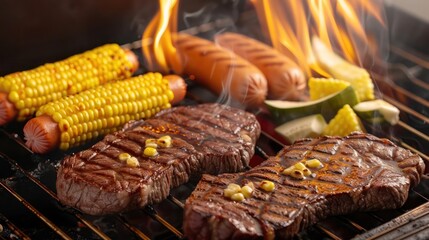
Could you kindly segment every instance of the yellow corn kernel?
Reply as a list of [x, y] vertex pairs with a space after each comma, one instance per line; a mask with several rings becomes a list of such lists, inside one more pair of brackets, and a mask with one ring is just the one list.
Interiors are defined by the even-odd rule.
[[146, 139], [145, 142], [145, 147], [149, 147], [156, 148], [158, 147], [157, 140], [158, 139], [149, 138], [151, 139]]
[[297, 179], [301, 180], [305, 179], [304, 173], [300, 170], [295, 170], [291, 172], [290, 176]]
[[118, 157], [120, 161], [127, 161], [130, 157], [131, 159], [131, 155], [127, 153], [120, 153]]
[[70, 140], [70, 134], [67, 132], [63, 132], [61, 135], [61, 142], [69, 142]]
[[157, 140], [157, 144], [161, 147], [171, 147], [171, 137], [168, 135], [166, 135], [161, 137]]
[[323, 164], [319, 161], [321, 160], [315, 159], [309, 159], [311, 160], [306, 160], [305, 163], [306, 166], [310, 168], [319, 168], [323, 167]]
[[237, 191], [233, 189], [229, 188], [225, 188], [223, 192], [224, 196], [228, 198], [231, 198], [232, 195], [236, 193], [237, 193]]
[[63, 142], [61, 143], [59, 148], [63, 150], [70, 148], [69, 147], [69, 143], [65, 142]]
[[371, 79], [369, 73], [365, 69], [344, 61], [344, 62], [338, 64], [329, 69], [330, 73], [336, 78], [339, 79], [344, 80], [351, 83], [352, 87], [355, 89], [358, 96], [361, 101], [373, 100], [375, 98], [374, 93], [374, 85]]
[[260, 182], [260, 188], [264, 190], [265, 191], [270, 192], [274, 191], [275, 187], [275, 185], [272, 181], [264, 180]]
[[244, 185], [247, 186], [248, 186], [252, 188], [253, 190], [255, 188], [253, 182], [249, 182]]
[[243, 194], [241, 193], [236, 193], [231, 196], [231, 200], [239, 202], [243, 201], [245, 198]]
[[[124, 50], [118, 44], [108, 44], [54, 63], [49, 63], [30, 70], [20, 72], [6, 75], [0, 85], [0, 91], [8, 93], [8, 99], [14, 104], [18, 111], [17, 121], [22, 121], [27, 119], [35, 113], [40, 107], [49, 102], [57, 100], [65, 96], [77, 93], [94, 87], [110, 81], [127, 78], [131, 76], [133, 67], [131, 62], [128, 60]], [[106, 76], [111, 73], [111, 76]]]
[[236, 192], [240, 192], [241, 190], [241, 189], [240, 185], [232, 183], [228, 185], [227, 188], [232, 190]]
[[303, 171], [302, 170], [306, 168], [304, 164], [301, 162], [299, 162], [293, 165], [295, 169], [299, 170]]
[[306, 177], [310, 176], [312, 174], [311, 170], [310, 170], [307, 168], [306, 168], [302, 170], [303, 175]]
[[126, 164], [130, 167], [136, 167], [140, 166], [137, 158], [135, 157], [131, 157], [126, 160]]
[[157, 149], [152, 147], [146, 147], [144, 150], [144, 155], [149, 157], [153, 157], [157, 155], [158, 155]]
[[330, 78], [310, 78], [308, 83], [310, 99], [312, 100], [316, 100], [327, 96], [340, 91], [343, 90], [349, 86], [350, 86], [350, 83], [346, 81]]
[[241, 192], [245, 198], [250, 198], [252, 196], [253, 192], [253, 188], [248, 185], [246, 185], [241, 188]]
[[[64, 132], [71, 128], [70, 135], [74, 142], [69, 144], [70, 147], [78, 146], [92, 139], [96, 136], [107, 134], [112, 132], [121, 127], [127, 122], [131, 120], [138, 120], [142, 118], [147, 118], [164, 109], [172, 107], [170, 103], [161, 102], [161, 105], [154, 105], [151, 110], [146, 103], [150, 96], [141, 94], [143, 88], [150, 86], [158, 88], [156, 97], [167, 98], [170, 91], [168, 80], [163, 78], [162, 74], [149, 73], [124, 80], [105, 84], [95, 88], [84, 91], [78, 94], [60, 99], [46, 104], [40, 107], [36, 114], [37, 116], [48, 115], [52, 117], [55, 122], [59, 123], [61, 132]], [[154, 142], [158, 146], [152, 145], [147, 145], [153, 148], [161, 146], [171, 146], [171, 136], [164, 136], [160, 138], [162, 143]], [[168, 101], [173, 100], [169, 97]], [[145, 90], [142, 92], [151, 92]]]
[[291, 166], [287, 168], [282, 171], [282, 174], [286, 175], [290, 175], [292, 172], [293, 170], [294, 172], [295, 168], [294, 166]]
[[350, 106], [350, 105], [346, 104], [339, 110], [334, 118], [330, 120], [328, 124], [325, 128], [323, 132], [324, 135], [335, 136], [345, 136], [349, 135], [352, 131], [359, 131], [364, 132], [364, 128], [359, 118]]
[[240, 137], [246, 142], [252, 142], [252, 140], [250, 136], [247, 134], [244, 133], [240, 134]]

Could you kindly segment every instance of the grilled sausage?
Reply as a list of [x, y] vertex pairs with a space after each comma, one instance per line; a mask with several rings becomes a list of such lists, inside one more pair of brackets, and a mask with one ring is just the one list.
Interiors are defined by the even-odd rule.
[[[42, 115], [31, 119], [25, 125], [23, 130], [26, 142], [25, 144], [35, 153], [44, 154], [54, 150], [60, 147], [61, 140], [62, 134], [59, 123], [53, 120], [51, 116], [46, 115]], [[170, 102], [172, 104], [176, 104], [184, 98], [186, 94], [186, 85], [184, 81], [180, 76], [174, 75], [170, 75], [163, 77], [168, 80], [169, 86], [173, 93], [174, 97]], [[151, 87], [145, 86], [145, 87], [149, 89]]]
[[215, 42], [221, 46], [230, 50], [245, 59], [246, 59], [260, 69], [267, 79], [268, 87], [268, 98], [279, 100], [301, 100], [307, 85], [305, 75], [298, 65], [290, 59], [273, 48], [263, 43], [243, 35], [235, 33], [223, 33], [215, 36]]
[[260, 106], [266, 98], [267, 90], [267, 82], [264, 76], [259, 69], [244, 59], [233, 53], [227, 50], [217, 46], [212, 41], [189, 35], [180, 33], [176, 36], [175, 43], [176, 49], [181, 58], [183, 65], [183, 72], [189, 75], [194, 75], [196, 82], [208, 88], [215, 93], [219, 95], [226, 94], [236, 101], [249, 107]]

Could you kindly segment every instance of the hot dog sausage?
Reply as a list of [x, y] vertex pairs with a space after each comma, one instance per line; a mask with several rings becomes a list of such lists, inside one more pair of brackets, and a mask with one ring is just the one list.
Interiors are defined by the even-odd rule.
[[242, 57], [246, 59], [260, 69], [267, 79], [268, 87], [268, 98], [279, 100], [298, 100], [302, 99], [307, 85], [305, 75], [301, 69], [290, 59], [273, 48], [263, 43], [243, 35], [235, 33], [223, 33], [215, 36], [215, 42], [221, 46], [230, 50]]
[[[6, 78], [15, 78], [12, 83], [4, 84], [7, 85], [15, 84], [17, 86], [22, 85], [22, 87], [14, 92], [10, 91], [4, 91], [0, 90], [0, 126], [8, 123], [16, 119], [21, 120], [25, 120], [32, 116], [37, 109], [47, 101], [46, 99], [50, 99], [54, 100], [65, 94], [71, 95], [77, 92], [71, 89], [80, 83], [80, 87], [83, 91], [84, 82], [88, 79], [75, 80], [71, 80], [79, 77], [86, 76], [85, 70], [74, 71], [74, 76], [71, 72], [73, 66], [79, 66], [79, 55], [74, 56], [76, 61], [68, 59], [60, 62], [68, 61], [66, 64], [70, 71], [66, 73], [64, 78], [58, 76], [63, 73], [59, 72], [53, 77], [49, 75], [51, 71], [56, 71], [59, 69], [49, 68], [40, 68], [22, 72], [14, 73], [0, 79], [0, 84], [7, 81], [12, 82]], [[139, 63], [137, 56], [132, 51], [125, 49], [118, 49], [125, 52], [125, 59], [131, 63], [131, 69], [127, 69], [126, 67], [119, 67], [121, 72], [117, 78], [124, 78], [128, 74], [130, 75], [138, 69]], [[33, 82], [34, 87], [32, 84], [26, 77], [38, 70], [40, 75], [45, 77], [49, 76], [51, 81], [44, 81], [47, 85], [46, 88], [51, 88], [56, 85], [58, 90], [56, 94], [50, 90], [49, 91]], [[100, 76], [99, 84], [106, 81], [114, 80], [117, 79], [113, 75], [108, 77], [104, 76]], [[88, 69], [89, 75], [93, 74], [93, 70], [97, 68], [97, 66], [90, 65], [82, 66]], [[31, 94], [35, 95], [35, 91], [39, 92], [39, 98], [45, 97], [46, 100], [41, 101]], [[106, 45], [99, 48], [101, 52], [103, 47], [110, 47]], [[97, 54], [97, 49], [95, 49], [93, 54]], [[113, 69], [109, 68], [109, 71], [114, 71]], [[20, 102], [17, 98], [22, 98]], [[88, 84], [86, 89], [90, 88]], [[116, 56], [112, 55], [112, 59]], [[27, 95], [22, 95], [23, 92]], [[61, 65], [59, 61], [58, 65]], [[44, 91], [46, 93], [40, 93]], [[25, 76], [21, 78], [20, 76]]]
[[[46, 115], [42, 115], [33, 118], [28, 121], [25, 125], [23, 129], [25, 141], [26, 146], [36, 153], [43, 154], [47, 153], [58, 148], [60, 145], [62, 133], [59, 124], [50, 116]], [[185, 97], [186, 93], [186, 84], [184, 80], [179, 76], [175, 75], [169, 75], [164, 77], [168, 80], [168, 84], [173, 93], [174, 97], [170, 102], [172, 104], [176, 104], [180, 102]], [[114, 127], [120, 127], [118, 126], [111, 126]]]
[[231, 52], [217, 46], [213, 42], [197, 37], [186, 34], [180, 33], [176, 35], [175, 44], [176, 49], [181, 58], [183, 65], [183, 72], [187, 74], [195, 76], [195, 81], [208, 88], [218, 95], [225, 94], [232, 97], [236, 101], [249, 107], [260, 106], [266, 98], [267, 90], [267, 82], [264, 76], [259, 69], [244, 59]]

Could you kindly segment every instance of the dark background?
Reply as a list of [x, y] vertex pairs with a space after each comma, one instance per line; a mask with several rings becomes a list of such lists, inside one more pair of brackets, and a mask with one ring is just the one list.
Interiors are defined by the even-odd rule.
[[[106, 43], [114, 43], [123, 44], [133, 42], [140, 39], [146, 26], [158, 10], [158, 0], [0, 0], [0, 76], [16, 71], [24, 70], [35, 67], [45, 63], [59, 60]], [[236, 16], [244, 0], [210, 0], [198, 1], [182, 0], [179, 5], [181, 13], [195, 13], [182, 16], [179, 28], [211, 21], [215, 17], [223, 17], [221, 15]]]
[[[113, 42], [123, 44], [139, 40], [145, 28], [158, 9], [158, 0], [0, 0], [0, 76], [16, 71], [24, 70], [36, 67], [45, 63], [63, 59], [69, 56], [104, 44]], [[180, 16], [179, 29], [181, 29], [213, 20], [227, 15], [235, 19], [244, 8], [250, 4], [244, 0], [180, 0], [180, 13], [185, 15]], [[426, 43], [429, 38], [429, 32], [427, 26], [420, 21], [409, 16], [404, 20], [403, 13], [395, 9], [386, 9], [389, 29], [389, 37], [387, 41], [394, 41], [399, 44], [405, 44], [416, 48], [419, 52], [427, 53]]]

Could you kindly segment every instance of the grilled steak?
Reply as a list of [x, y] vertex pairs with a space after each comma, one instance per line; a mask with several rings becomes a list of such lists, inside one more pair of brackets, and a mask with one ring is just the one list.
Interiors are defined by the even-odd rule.
[[[203, 104], [194, 106], [172, 108], [161, 112], [154, 117], [128, 129], [108, 135], [89, 149], [65, 158], [58, 171], [56, 184], [58, 196], [62, 203], [76, 208], [88, 214], [99, 215], [119, 212], [141, 207], [147, 204], [158, 202], [167, 197], [171, 188], [187, 182], [191, 175], [199, 175], [206, 173], [214, 174], [240, 171], [247, 167], [254, 152], [254, 145], [260, 133], [260, 127], [254, 115], [241, 110], [218, 104]], [[156, 139], [166, 135], [171, 137], [171, 147], [157, 147], [158, 155], [151, 157], [143, 154], [147, 139]], [[136, 157], [139, 163], [139, 167], [132, 167], [120, 159], [121, 153], [127, 153], [132, 157]]]
[[[244, 173], [224, 174], [217, 176], [203, 175], [195, 190], [186, 202], [183, 228], [186, 236], [190, 239], [222, 239], [241, 238], [245, 239], [260, 238], [271, 239], [292, 237], [303, 229], [331, 215], [348, 214], [357, 211], [367, 211], [400, 207], [406, 200], [409, 189], [419, 183], [424, 167], [422, 159], [417, 155], [395, 145], [389, 140], [362, 133], [354, 133], [346, 137], [323, 137], [315, 139], [304, 139], [284, 148], [276, 157], [272, 157], [258, 166]], [[284, 169], [306, 159], [318, 159], [324, 165], [319, 169], [311, 169], [312, 175], [300, 180], [293, 175], [285, 174]], [[242, 186], [250, 182], [254, 183], [254, 191], [252, 196], [241, 201], [234, 201], [224, 195], [224, 190], [231, 182]], [[275, 182], [275, 189], [270, 192], [263, 190], [260, 184], [264, 180]]]

